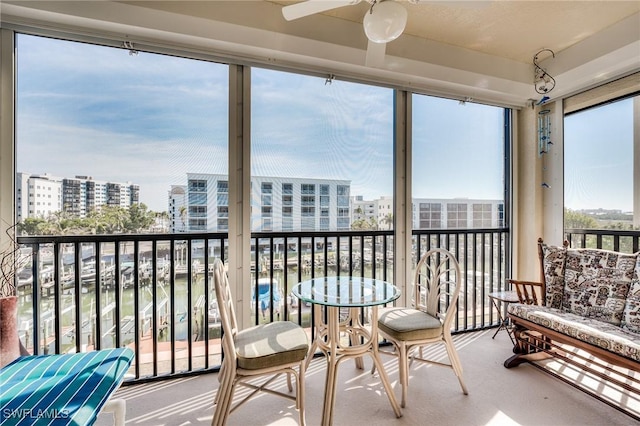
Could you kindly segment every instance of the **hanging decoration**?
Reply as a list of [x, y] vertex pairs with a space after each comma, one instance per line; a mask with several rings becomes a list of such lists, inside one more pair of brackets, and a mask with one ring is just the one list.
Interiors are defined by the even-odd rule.
[[555, 79], [544, 69], [539, 65], [540, 58], [539, 57], [542, 53], [546, 52], [550, 53], [553, 58], [555, 58], [555, 55], [553, 51], [549, 49], [542, 49], [535, 55], [533, 59], [534, 69], [534, 84], [536, 92], [540, 94], [546, 94], [553, 90], [556, 84]]
[[546, 109], [538, 112], [538, 151], [539, 157], [549, 152], [549, 146], [552, 144], [551, 139], [551, 118], [549, 109]]

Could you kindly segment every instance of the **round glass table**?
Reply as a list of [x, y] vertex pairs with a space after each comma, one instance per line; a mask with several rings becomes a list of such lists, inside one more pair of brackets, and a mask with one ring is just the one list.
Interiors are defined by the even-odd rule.
[[[370, 355], [376, 368], [396, 416], [401, 417], [402, 413], [389, 382], [378, 352], [378, 342], [377, 309], [379, 305], [383, 305], [393, 301], [400, 297], [400, 290], [391, 283], [377, 279], [346, 276], [316, 278], [301, 282], [292, 288], [292, 293], [302, 301], [313, 305], [315, 322], [315, 334], [307, 360], [308, 364], [316, 350], [322, 351], [327, 359], [327, 370], [322, 421], [323, 425], [333, 425], [333, 408], [335, 403], [337, 368], [344, 359], [355, 358], [358, 368], [363, 368], [362, 356], [366, 354]], [[365, 307], [370, 307], [369, 328], [365, 327], [360, 310]]]

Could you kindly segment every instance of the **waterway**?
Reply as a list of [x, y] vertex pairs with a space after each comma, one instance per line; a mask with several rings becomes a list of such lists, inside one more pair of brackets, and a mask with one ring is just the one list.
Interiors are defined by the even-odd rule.
[[[209, 327], [209, 338], [219, 337], [220, 327], [212, 275], [205, 284], [204, 270], [196, 260], [192, 268], [195, 272], [189, 281], [185, 273], [186, 267], [175, 267], [176, 273], [172, 290], [168, 273], [168, 263], [157, 262], [158, 270], [154, 284], [151, 279], [151, 274], [141, 265], [138, 291], [133, 286], [131, 277], [123, 275], [121, 279], [121, 300], [117, 304], [113, 277], [108, 274], [109, 267], [100, 267], [104, 272], [102, 282], [104, 289], [100, 291], [99, 302], [101, 307], [97, 316], [95, 273], [84, 276], [78, 297], [80, 302], [81, 324], [80, 350], [91, 348], [95, 344], [96, 322], [100, 317], [101, 347], [116, 347], [116, 306], [120, 306], [120, 330], [121, 346], [130, 344], [135, 341], [136, 321], [136, 310], [140, 338], [151, 337], [155, 310], [157, 342], [171, 341], [172, 318], [176, 341], [184, 341], [188, 339], [190, 321], [192, 341], [203, 340], [205, 327]], [[283, 270], [279, 268], [272, 271], [273, 282], [276, 287], [273, 307], [266, 305], [265, 312], [251, 303], [251, 323], [261, 323], [279, 319], [286, 314], [289, 319], [297, 321], [297, 316], [303, 314], [303, 323], [309, 321], [308, 307], [303, 305], [298, 308], [295, 297], [291, 295], [291, 289], [299, 280], [297, 264], [288, 267], [287, 280]], [[61, 341], [61, 352], [76, 351], [76, 308], [75, 279], [71, 286], [63, 282], [60, 303], [62, 336]], [[51, 286], [45, 286], [40, 302], [40, 344], [44, 353], [55, 352], [55, 299]], [[24, 343], [31, 346], [33, 303], [29, 286], [21, 286], [19, 293], [19, 330]], [[336, 265], [330, 265], [325, 273], [323, 266], [316, 265], [313, 276], [336, 275]], [[301, 272], [302, 280], [310, 279], [311, 269], [308, 264]], [[267, 269], [258, 265], [259, 276], [268, 277]], [[365, 276], [373, 276], [370, 265], [365, 265]], [[205, 285], [207, 285], [209, 306], [206, 306]], [[252, 274], [250, 285], [255, 285], [255, 273]], [[375, 276], [382, 277], [383, 273], [380, 267]], [[389, 268], [387, 276], [392, 276]], [[191, 303], [191, 313], [189, 309], [189, 299]]]

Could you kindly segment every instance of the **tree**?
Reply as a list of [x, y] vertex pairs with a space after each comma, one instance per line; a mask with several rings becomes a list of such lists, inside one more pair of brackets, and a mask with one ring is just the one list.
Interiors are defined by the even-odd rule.
[[187, 208], [186, 206], [185, 206], [181, 206], [179, 209], [179, 213], [182, 224], [182, 231], [185, 231], [186, 229]]
[[162, 228], [162, 233], [164, 233], [168, 232], [168, 227], [169, 215], [167, 211], [164, 211], [160, 212], [156, 212], [155, 214], [157, 219], [161, 222]]
[[98, 210], [93, 210], [84, 218], [77, 218], [64, 211], [55, 212], [46, 219], [40, 218], [28, 218], [19, 224], [19, 229], [23, 235], [52, 235], [85, 234], [114, 234], [137, 233], [143, 232], [151, 228], [154, 223], [157, 213], [148, 211], [146, 204], [135, 204], [127, 208], [116, 206], [103, 206]]
[[381, 223], [386, 225], [386, 229], [391, 229], [391, 228], [393, 224], [393, 214], [391, 213], [389, 213], [383, 217], [381, 221]]
[[598, 224], [596, 220], [592, 217], [569, 209], [565, 209], [564, 216], [564, 227], [567, 229], [593, 229], [598, 228]]
[[371, 229], [371, 225], [370, 222], [364, 219], [356, 219], [351, 225], [351, 229], [354, 230], [367, 230]]
[[147, 206], [143, 203], [135, 204], [130, 207], [128, 211], [129, 215], [128, 220], [126, 223], [125, 227], [127, 231], [135, 233], [145, 230], [152, 226], [155, 222], [154, 218], [155, 214], [147, 210]]
[[41, 228], [45, 225], [46, 221], [42, 218], [26, 218], [24, 221], [18, 224], [18, 228], [19, 232], [23, 235], [42, 235]]

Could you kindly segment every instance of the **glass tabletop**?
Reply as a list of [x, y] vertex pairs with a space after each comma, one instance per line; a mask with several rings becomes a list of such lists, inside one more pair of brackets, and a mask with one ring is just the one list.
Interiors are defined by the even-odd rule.
[[382, 280], [362, 277], [340, 276], [316, 278], [299, 283], [292, 290], [293, 294], [301, 300], [308, 303], [339, 307], [361, 307], [385, 304], [397, 299], [400, 295], [400, 290], [392, 284]]

